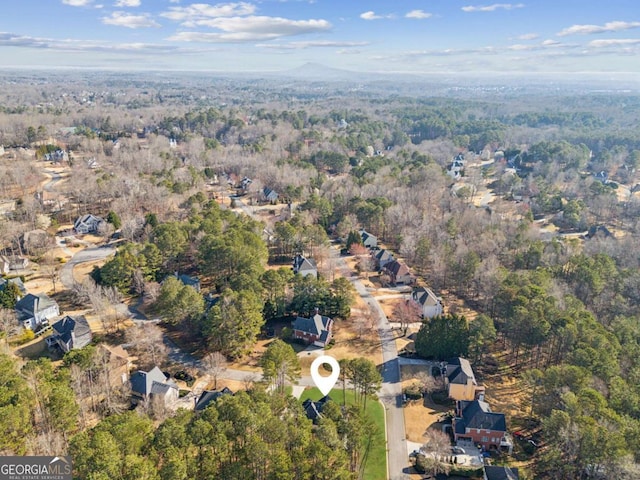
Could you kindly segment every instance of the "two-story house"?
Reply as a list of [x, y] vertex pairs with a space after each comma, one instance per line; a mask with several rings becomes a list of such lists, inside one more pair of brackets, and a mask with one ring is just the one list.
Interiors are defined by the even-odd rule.
[[300, 340], [306, 343], [322, 347], [326, 346], [330, 341], [332, 337], [332, 331], [333, 321], [330, 317], [322, 316], [317, 311], [314, 316], [310, 318], [298, 317], [292, 322], [293, 338]]
[[445, 383], [447, 386], [449, 397], [456, 401], [463, 400], [471, 401], [477, 399], [484, 393], [485, 389], [483, 386], [479, 386], [472, 368], [470, 362], [466, 359], [458, 357], [449, 360], [445, 368]]
[[294, 274], [299, 274], [303, 276], [311, 275], [316, 279], [318, 274], [317, 267], [314, 260], [305, 258], [305, 257], [299, 254], [294, 258], [293, 265], [293, 270]]
[[59, 305], [52, 299], [43, 293], [37, 295], [27, 294], [17, 302], [15, 308], [19, 320], [25, 328], [35, 330], [42, 324], [48, 324], [49, 320], [59, 315]]
[[486, 451], [495, 450], [506, 450], [511, 455], [513, 444], [507, 433], [505, 414], [501, 413], [495, 413], [491, 411], [489, 404], [480, 400], [467, 401], [463, 400], [456, 402], [456, 414], [453, 420], [453, 426], [454, 438], [456, 442], [471, 442], [476, 445], [481, 445]]
[[444, 310], [441, 299], [434, 294], [429, 288], [422, 287], [413, 290], [411, 297], [413, 301], [419, 305], [422, 312], [423, 318], [432, 318], [439, 315], [442, 315]]

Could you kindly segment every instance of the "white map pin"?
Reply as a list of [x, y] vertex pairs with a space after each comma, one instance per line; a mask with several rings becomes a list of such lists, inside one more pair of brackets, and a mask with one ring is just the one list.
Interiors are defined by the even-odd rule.
[[[328, 395], [338, 380], [340, 372], [340, 367], [338, 361], [333, 357], [327, 355], [323, 355], [316, 358], [313, 362], [310, 370], [312, 378], [315, 384], [324, 396]], [[319, 367], [324, 364], [330, 365], [332, 370], [330, 375], [325, 377], [321, 376], [319, 372]]]

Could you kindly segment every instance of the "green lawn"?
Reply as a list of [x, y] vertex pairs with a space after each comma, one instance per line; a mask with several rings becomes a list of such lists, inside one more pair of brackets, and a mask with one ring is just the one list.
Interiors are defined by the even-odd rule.
[[[372, 444], [366, 458], [364, 472], [364, 480], [385, 480], [387, 477], [387, 461], [384, 410], [382, 405], [376, 400], [370, 398], [367, 402], [366, 412], [369, 417], [377, 427], [377, 432], [373, 438]], [[322, 398], [322, 394], [316, 387], [305, 389], [300, 398], [301, 402], [307, 399], [311, 399], [316, 401]], [[343, 393], [342, 389], [333, 389], [329, 395], [332, 400], [342, 405], [343, 401]], [[355, 404], [353, 391], [346, 390], [346, 400], [347, 404]]]

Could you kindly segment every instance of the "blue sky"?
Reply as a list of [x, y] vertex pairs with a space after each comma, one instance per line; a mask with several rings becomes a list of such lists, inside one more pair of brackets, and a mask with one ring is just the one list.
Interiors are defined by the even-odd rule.
[[0, 0], [6, 4], [0, 19], [0, 58], [6, 67], [75, 67], [138, 70], [157, 69], [227, 71], [276, 71], [294, 68], [310, 61], [333, 67], [359, 71], [409, 72], [640, 72], [640, 9], [636, 0], [525, 0], [521, 2], [460, 0], [399, 0], [395, 1], [357, 0], [265, 0], [216, 3], [194, 3], [184, 0]]

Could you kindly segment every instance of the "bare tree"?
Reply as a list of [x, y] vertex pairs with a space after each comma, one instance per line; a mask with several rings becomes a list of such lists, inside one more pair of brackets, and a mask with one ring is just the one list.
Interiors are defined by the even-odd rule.
[[406, 335], [410, 324], [420, 321], [422, 312], [418, 304], [412, 300], [407, 298], [402, 300], [396, 304], [393, 310], [393, 320], [398, 321], [403, 329], [404, 335]]
[[0, 331], [2, 334], [6, 348], [8, 348], [9, 342], [9, 338], [18, 333], [20, 328], [16, 315], [15, 311], [10, 309], [0, 308]]
[[41, 268], [43, 273], [47, 279], [51, 281], [53, 290], [53, 293], [56, 293], [56, 284], [59, 279], [60, 264], [58, 260], [54, 257], [51, 251], [45, 255], [41, 264]]
[[206, 372], [213, 378], [214, 382], [214, 389], [217, 389], [217, 382], [219, 377], [226, 371], [228, 364], [226, 357], [222, 353], [218, 352], [213, 352], [206, 355], [203, 359], [203, 363]]
[[130, 328], [126, 330], [126, 338], [128, 343], [132, 344], [132, 353], [138, 357], [138, 367], [143, 369], [166, 363], [168, 356], [168, 349], [164, 342], [164, 335], [162, 329], [154, 323], [146, 323], [141, 325]]

